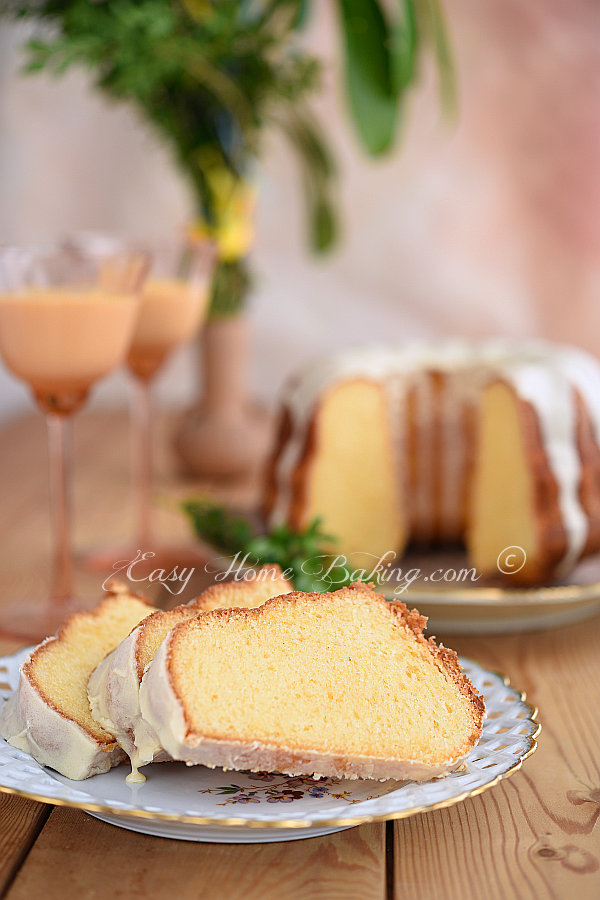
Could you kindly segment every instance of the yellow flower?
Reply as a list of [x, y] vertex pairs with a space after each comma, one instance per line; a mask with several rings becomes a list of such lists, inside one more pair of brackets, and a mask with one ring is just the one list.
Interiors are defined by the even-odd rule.
[[199, 238], [207, 237], [216, 241], [219, 259], [225, 262], [230, 262], [245, 256], [249, 251], [254, 239], [254, 217], [256, 202], [256, 191], [252, 184], [245, 179], [237, 178], [227, 169], [221, 166], [214, 165], [207, 168], [206, 177], [213, 196], [215, 223], [197, 222], [191, 230], [191, 236]]

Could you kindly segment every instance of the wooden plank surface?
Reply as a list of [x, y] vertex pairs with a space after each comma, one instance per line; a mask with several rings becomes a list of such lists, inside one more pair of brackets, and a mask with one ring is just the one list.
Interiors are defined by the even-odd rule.
[[[496, 898], [569, 898], [598, 900], [600, 888], [600, 618], [592, 622], [535, 635], [488, 638], [447, 638], [447, 644], [491, 668], [502, 671], [539, 706], [543, 729], [539, 750], [517, 775], [482, 796], [451, 808], [393, 824], [393, 867], [385, 857], [385, 826], [367, 826], [324, 838], [270, 845], [214, 845], [169, 841], [116, 829], [75, 810], [55, 809], [44, 826], [49, 808], [15, 798], [0, 798], [0, 887], [7, 886], [10, 898], [116, 896], [170, 898], [175, 887], [180, 897], [231, 898], [385, 898], [429, 900]], [[50, 553], [44, 432], [40, 417], [27, 417], [0, 432], [0, 477], [2, 537], [0, 544], [1, 602], [26, 594], [41, 594], [48, 574]], [[76, 424], [75, 493], [77, 547], [81, 549], [126, 536], [131, 526], [128, 485], [127, 424], [124, 416], [84, 413]], [[200, 488], [238, 507], [251, 505], [255, 486], [244, 484], [221, 488], [181, 481], [165, 438], [158, 443], [157, 531], [173, 540], [189, 540], [186, 525], [176, 511], [176, 499]], [[81, 595], [90, 599], [99, 594], [102, 577], [79, 570], [76, 581]], [[0, 652], [10, 652], [17, 645], [0, 642]], [[163, 436], [172, 427], [163, 420]]]
[[[48, 818], [52, 810], [51, 806], [10, 795], [0, 793], [0, 897], [4, 896]], [[0, 638], [0, 655], [7, 655], [16, 651], [19, 647], [19, 642]]]
[[[48, 587], [51, 556], [46, 438], [43, 416], [30, 415], [10, 423], [0, 431], [0, 525], [2, 532], [0, 551], [2, 594], [0, 601], [25, 597], [44, 597]], [[91, 550], [133, 539], [133, 511], [129, 472], [129, 423], [125, 415], [88, 413], [84, 410], [73, 422], [73, 492], [75, 553], [81, 555]], [[178, 507], [179, 499], [198, 492], [216, 495], [222, 501], [244, 508], [250, 505], [256, 492], [253, 484], [243, 482], [215, 488], [210, 484], [185, 480], [180, 476], [169, 438], [174, 428], [173, 420], [159, 417], [157, 422], [156, 461], [157, 477], [153, 500], [153, 525], [157, 535], [179, 545], [193, 545], [191, 532]], [[86, 571], [81, 565], [76, 572], [76, 590], [85, 601], [99, 597], [105, 575]], [[160, 592], [144, 583], [144, 589], [154, 601]]]
[[521, 771], [485, 794], [450, 809], [438, 811], [395, 824], [395, 897], [417, 897], [427, 900], [479, 897], [483, 900], [537, 900], [572, 897], [582, 900], [598, 900], [600, 893], [600, 618], [590, 622], [532, 635], [492, 638], [451, 638], [457, 651], [509, 676], [513, 684], [526, 691], [529, 701], [539, 707], [542, 730], [538, 750], [524, 765]]
[[50, 900], [111, 896], [157, 900], [175, 896], [180, 900], [307, 900], [342, 898], [349, 900], [385, 900], [384, 826], [365, 826], [325, 837], [284, 843], [223, 845], [174, 841], [142, 835], [111, 826], [75, 810], [55, 808], [7, 896], [11, 900], [29, 900], [38, 896]]
[[0, 794], [0, 896], [4, 894], [43, 827], [51, 811], [51, 807], [20, 798], [5, 794]]

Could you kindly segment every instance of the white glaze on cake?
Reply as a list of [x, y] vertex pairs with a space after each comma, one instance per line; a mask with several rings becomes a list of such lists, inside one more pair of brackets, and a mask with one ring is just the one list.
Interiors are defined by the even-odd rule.
[[[464, 471], [466, 450], [461, 428], [455, 427], [457, 405], [466, 408], [474, 405], [483, 386], [495, 380], [503, 380], [512, 386], [519, 397], [530, 404], [538, 419], [545, 455], [558, 489], [558, 503], [568, 545], [557, 572], [568, 570], [580, 557], [588, 536], [588, 521], [580, 501], [581, 464], [577, 444], [575, 395], [580, 394], [590, 416], [596, 442], [600, 447], [600, 364], [588, 354], [575, 348], [538, 341], [518, 342], [498, 339], [480, 343], [473, 343], [457, 340], [411, 344], [398, 348], [379, 346], [353, 349], [317, 362], [291, 384], [283, 400], [291, 420], [291, 434], [277, 460], [275, 475], [275, 499], [270, 516], [271, 524], [287, 520], [292, 502], [292, 475], [304, 452], [309, 427], [320, 398], [327, 389], [352, 378], [369, 380], [394, 389], [388, 391], [390, 420], [399, 440], [404, 439], [398, 424], [404, 420], [399, 401], [416, 383], [422, 405], [429, 404], [431, 385], [421, 377], [424, 372], [440, 372], [449, 376], [443, 393], [442, 424], [444, 443], [441, 507], [443, 528], [451, 529], [459, 517], [460, 497], [460, 478], [449, 477], [449, 472]], [[430, 501], [432, 468], [425, 465], [430, 452], [425, 433], [421, 430], [421, 443], [416, 456], [423, 461], [420, 471], [427, 472], [415, 497], [417, 522], [423, 523], [433, 510]]]
[[118, 647], [104, 658], [92, 673], [88, 682], [88, 697], [93, 717], [101, 726], [114, 735], [118, 743], [130, 758], [133, 771], [154, 760], [161, 761], [167, 758], [162, 749], [155, 733], [141, 715], [139, 700], [140, 681], [138, 671], [137, 646], [142, 623], [140, 623]]
[[57, 770], [70, 779], [81, 780], [93, 775], [103, 773], [124, 760], [127, 756], [114, 740], [100, 743], [81, 726], [51, 707], [22, 669], [17, 690], [4, 705], [0, 713], [0, 734], [11, 745], [30, 754], [37, 762]]
[[440, 530], [442, 539], [452, 538], [461, 531], [461, 514], [463, 499], [463, 487], [467, 471], [467, 442], [464, 438], [457, 440], [456, 435], [461, 432], [466, 422], [466, 414], [465, 403], [457, 404], [452, 401], [453, 396], [465, 396], [465, 387], [462, 383], [464, 373], [452, 372], [442, 385], [441, 408], [441, 432], [440, 439], [444, 450], [440, 459], [440, 482], [443, 486], [440, 507]]

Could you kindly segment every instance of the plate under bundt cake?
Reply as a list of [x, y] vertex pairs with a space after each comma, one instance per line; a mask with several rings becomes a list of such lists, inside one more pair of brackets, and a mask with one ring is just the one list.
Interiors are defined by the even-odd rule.
[[[297, 530], [319, 515], [324, 531], [339, 538], [334, 549], [359, 565], [370, 565], [388, 551], [401, 556], [409, 543], [425, 545], [464, 542], [471, 563], [482, 575], [502, 577], [513, 585], [538, 583], [563, 576], [584, 556], [600, 550], [600, 364], [583, 350], [540, 342], [494, 341], [475, 344], [459, 341], [351, 350], [316, 362], [291, 382], [282, 401], [280, 432], [269, 469], [263, 510], [270, 525], [284, 521]], [[498, 556], [510, 547], [522, 548], [524, 561], [518, 571], [499, 572]]]

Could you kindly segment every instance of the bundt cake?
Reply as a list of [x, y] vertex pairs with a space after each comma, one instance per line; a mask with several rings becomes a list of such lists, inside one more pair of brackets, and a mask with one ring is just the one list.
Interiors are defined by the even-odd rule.
[[143, 674], [162, 642], [177, 624], [209, 610], [232, 607], [257, 607], [272, 597], [288, 593], [293, 587], [283, 576], [279, 566], [270, 563], [258, 570], [252, 580], [214, 584], [189, 604], [179, 606], [169, 611], [156, 611], [141, 622], [93, 671], [88, 683], [88, 695], [93, 718], [104, 728], [112, 734], [131, 759], [132, 769], [130, 780], [144, 780], [137, 772], [137, 767], [169, 757], [162, 750], [155, 732], [140, 716], [139, 689]]
[[[513, 586], [562, 577], [584, 556], [600, 549], [600, 364], [582, 350], [540, 342], [521, 343], [497, 340], [476, 344], [454, 341], [404, 346], [356, 349], [319, 361], [290, 383], [283, 400], [280, 433], [269, 468], [264, 509], [269, 524], [285, 521], [298, 530], [319, 515], [325, 531], [339, 538], [335, 549], [357, 564], [369, 567], [385, 553], [403, 554], [409, 542], [426, 544], [463, 542], [478, 574], [507, 578]], [[506, 548], [518, 548], [512, 560], [498, 566], [499, 557]]]
[[70, 616], [55, 636], [47, 638], [31, 652], [22, 666], [17, 690], [0, 711], [0, 734], [12, 745], [31, 754], [40, 764], [49, 766], [70, 779], [79, 780], [107, 771], [127, 758], [110, 732], [98, 725], [91, 714], [87, 696], [87, 684], [90, 674], [100, 661], [153, 609], [144, 598], [130, 594], [122, 584], [112, 582], [110, 590], [95, 609]]
[[253, 609], [215, 610], [178, 624], [161, 645], [143, 677], [140, 690], [140, 710], [171, 757], [190, 763], [241, 770], [274, 771], [294, 775], [426, 780], [458, 768], [480, 738], [485, 705], [460, 668], [456, 654], [422, 637], [425, 619], [399, 602], [388, 603], [363, 583], [330, 593], [292, 593]]

